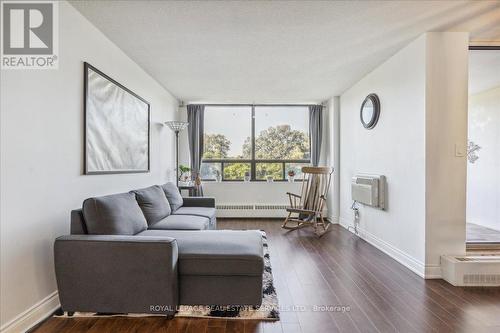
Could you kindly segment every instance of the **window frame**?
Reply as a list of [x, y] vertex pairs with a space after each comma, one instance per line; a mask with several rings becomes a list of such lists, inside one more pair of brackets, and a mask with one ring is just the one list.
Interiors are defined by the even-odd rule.
[[[311, 159], [285, 159], [287, 160], [279, 159], [255, 159], [255, 108], [264, 106], [267, 107], [308, 107], [314, 104], [237, 104], [204, 104], [205, 106], [214, 107], [237, 107], [246, 106], [251, 107], [251, 159], [237, 159], [233, 158], [217, 159], [202, 159], [201, 163], [220, 163], [221, 175], [221, 180], [224, 182], [241, 182], [245, 179], [224, 179], [224, 170], [225, 164], [236, 163], [246, 163], [250, 164], [250, 182], [266, 182], [266, 179], [256, 179], [256, 165], [259, 163], [278, 163], [282, 164], [282, 173], [283, 179], [273, 180], [276, 182], [283, 182], [288, 181], [286, 176], [286, 164], [295, 163], [311, 164]], [[311, 152], [311, 134], [308, 130], [309, 144], [309, 152]], [[204, 181], [216, 181], [213, 179], [201, 179]], [[300, 181], [299, 179], [295, 179], [295, 181]]]

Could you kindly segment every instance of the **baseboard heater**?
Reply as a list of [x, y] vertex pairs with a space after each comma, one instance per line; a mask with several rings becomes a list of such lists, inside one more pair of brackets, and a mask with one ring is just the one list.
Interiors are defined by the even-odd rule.
[[470, 256], [452, 256], [446, 255], [441, 257], [441, 268], [443, 280], [444, 279], [455, 286], [500, 286], [500, 256], [496, 255]]
[[272, 218], [282, 218], [286, 217], [286, 209], [289, 205], [279, 204], [267, 204], [255, 203], [253, 204], [220, 204], [216, 205], [217, 211], [217, 217], [239, 217], [243, 218], [247, 217], [249, 218], [253, 217]]

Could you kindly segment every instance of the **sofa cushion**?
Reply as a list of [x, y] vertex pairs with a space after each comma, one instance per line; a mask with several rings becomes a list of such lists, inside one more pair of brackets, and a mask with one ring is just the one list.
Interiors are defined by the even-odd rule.
[[214, 218], [216, 214], [216, 209], [214, 208], [202, 207], [180, 207], [180, 208], [176, 210], [173, 214], [178, 215], [189, 215], [206, 217], [210, 219]]
[[85, 220], [88, 234], [126, 235], [133, 235], [147, 229], [147, 222], [137, 202], [133, 193], [122, 193], [117, 194], [86, 199], [83, 203], [83, 213]]
[[209, 229], [209, 219], [205, 217], [198, 216], [180, 215], [171, 215], [167, 217], [154, 224], [149, 226], [149, 229], [154, 230], [204, 230]]
[[172, 212], [174, 212], [183, 205], [183, 199], [180, 193], [178, 188], [176, 187], [174, 183], [170, 182], [162, 185], [161, 186], [170, 205]]
[[147, 221], [148, 225], [151, 225], [161, 220], [170, 215], [171, 211], [170, 205], [161, 187], [157, 185], [146, 188], [130, 191], [135, 194], [137, 202], [139, 205]]
[[258, 231], [249, 230], [247, 231], [225, 230], [188, 231], [174, 230], [147, 230], [140, 233], [141, 236], [162, 236], [175, 238], [178, 244], [179, 256], [179, 274], [184, 275], [223, 276], [230, 275], [261, 276], [263, 272], [263, 253], [262, 234]]

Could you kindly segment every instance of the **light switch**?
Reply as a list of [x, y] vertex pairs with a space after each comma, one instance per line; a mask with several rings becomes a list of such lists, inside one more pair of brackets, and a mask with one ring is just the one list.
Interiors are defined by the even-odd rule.
[[465, 157], [466, 155], [466, 149], [464, 145], [459, 144], [455, 144], [455, 156], [458, 157]]

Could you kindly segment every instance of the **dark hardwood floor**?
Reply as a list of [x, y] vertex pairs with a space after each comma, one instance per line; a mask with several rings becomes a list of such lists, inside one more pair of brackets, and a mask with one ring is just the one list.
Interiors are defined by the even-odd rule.
[[[277, 322], [262, 322], [234, 320], [213, 320], [180, 318], [172, 320], [157, 317], [147, 318], [104, 318], [98, 319], [78, 318], [72, 319], [50, 318], [37, 329], [36, 333], [71, 332], [193, 332], [197, 333], [250, 332], [282, 332], [286, 333], [309, 332], [313, 333], [328, 332], [500, 332], [500, 288], [462, 288], [454, 287], [442, 280], [424, 280], [369, 244], [353, 235], [338, 225], [334, 225], [330, 232], [318, 239], [307, 229], [288, 232], [280, 228], [281, 220], [220, 220], [219, 229], [262, 229], [267, 232], [274, 277], [281, 308], [281, 320]], [[335, 306], [346, 307], [349, 311], [334, 311]]]

